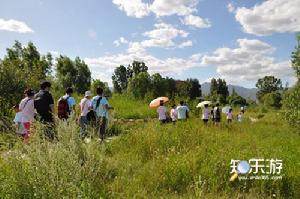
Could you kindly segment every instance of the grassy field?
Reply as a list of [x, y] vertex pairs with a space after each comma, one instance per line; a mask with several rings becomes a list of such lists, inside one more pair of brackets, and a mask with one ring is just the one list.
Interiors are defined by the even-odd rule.
[[[51, 143], [43, 139], [40, 135], [42, 131], [40, 125], [36, 124], [29, 145], [25, 145], [13, 135], [8, 133], [0, 135], [1, 150], [0, 169], [0, 198], [144, 198], [300, 198], [300, 152], [299, 147], [300, 141], [299, 134], [286, 125], [277, 112], [269, 112], [253, 109], [244, 116], [259, 118], [256, 123], [246, 119], [241, 123], [234, 123], [229, 126], [224, 122], [220, 128], [212, 126], [205, 127], [200, 119], [194, 116], [188, 122], [178, 122], [175, 126], [171, 124], [161, 125], [156, 121], [118, 124], [111, 123], [110, 132], [121, 134], [106, 142], [101, 144], [95, 138], [89, 143], [84, 143], [79, 139], [78, 130], [75, 119], [68, 122], [61, 122], [57, 127], [59, 142]], [[230, 159], [237, 159], [248, 160], [252, 158], [275, 158], [283, 160], [282, 180], [249, 180], [230, 182]], [[112, 116], [122, 118], [142, 118], [155, 116], [155, 111], [148, 109], [146, 103], [112, 97], [109, 102], [116, 108]]]

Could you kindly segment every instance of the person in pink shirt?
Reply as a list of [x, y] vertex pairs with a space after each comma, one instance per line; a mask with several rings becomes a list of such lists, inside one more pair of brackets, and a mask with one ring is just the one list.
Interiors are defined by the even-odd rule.
[[24, 143], [28, 143], [28, 140], [30, 136], [30, 132], [31, 124], [34, 119], [35, 114], [34, 103], [34, 93], [32, 89], [28, 89], [24, 91], [25, 97], [25, 98], [21, 100], [20, 105], [19, 103], [19, 108], [22, 113], [21, 121], [23, 125], [25, 131], [24, 138]]
[[89, 123], [87, 116], [88, 112], [92, 109], [92, 103], [90, 99], [91, 99], [92, 95], [91, 91], [86, 91], [85, 94], [84, 98], [81, 100], [80, 105], [80, 116], [79, 120], [80, 128], [80, 135], [83, 140], [86, 136], [86, 129]]
[[160, 101], [160, 105], [157, 110], [158, 115], [159, 119], [159, 121], [163, 124], [167, 122], [167, 116], [166, 112], [167, 112], [165, 105], [164, 107], [164, 102], [162, 101]]
[[173, 105], [171, 110], [170, 111], [170, 116], [173, 123], [175, 126], [177, 119], [177, 114], [176, 105]]
[[233, 116], [233, 112], [232, 108], [230, 108], [227, 114], [227, 122], [230, 123], [232, 122]]

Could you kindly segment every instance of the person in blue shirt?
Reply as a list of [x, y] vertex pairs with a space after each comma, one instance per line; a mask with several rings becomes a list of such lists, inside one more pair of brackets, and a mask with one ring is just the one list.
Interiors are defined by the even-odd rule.
[[188, 115], [189, 110], [190, 111], [188, 107], [185, 105], [184, 106], [184, 101], [180, 101], [180, 104], [177, 108], [177, 114], [178, 120], [186, 120]]
[[107, 99], [103, 94], [103, 89], [101, 88], [97, 88], [96, 90], [97, 96], [93, 97], [92, 102], [92, 107], [95, 112], [96, 112], [97, 120], [99, 124], [99, 129], [98, 134], [99, 138], [103, 141], [105, 136], [106, 128], [108, 123], [109, 113], [109, 109], [113, 109], [109, 104]]
[[70, 87], [66, 89], [66, 94], [62, 97], [65, 99], [67, 99], [69, 109], [69, 113], [75, 112], [75, 108], [76, 104], [75, 98], [72, 96], [74, 91], [73, 92], [73, 88]]

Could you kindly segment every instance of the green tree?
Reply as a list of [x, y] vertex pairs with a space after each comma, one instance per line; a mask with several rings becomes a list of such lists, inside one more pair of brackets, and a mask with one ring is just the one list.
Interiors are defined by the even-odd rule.
[[37, 49], [31, 41], [24, 48], [21, 43], [15, 40], [15, 44], [11, 48], [7, 48], [7, 53], [1, 61], [0, 59], [0, 91], [1, 95], [0, 100], [1, 115], [8, 115], [12, 106], [20, 102], [23, 97], [23, 91], [27, 88], [39, 89], [39, 85], [41, 81], [45, 79], [50, 75], [51, 71], [52, 61], [52, 56], [49, 54], [45, 55], [40, 55]]
[[234, 105], [239, 105], [243, 106], [247, 104], [247, 100], [242, 97], [239, 95], [238, 94], [233, 87], [232, 93], [228, 98], [228, 100], [229, 104]]
[[282, 96], [281, 92], [277, 91], [273, 91], [273, 92], [265, 94], [263, 97], [264, 105], [270, 107], [276, 108], [278, 109], [282, 106], [281, 102], [282, 100]]
[[172, 78], [167, 77], [165, 78], [166, 86], [166, 94], [169, 98], [174, 99], [176, 94], [176, 81]]
[[122, 65], [121, 65], [115, 69], [113, 74], [112, 79], [114, 90], [114, 91], [118, 93], [122, 93], [122, 92], [126, 91], [128, 84], [128, 74], [126, 67], [125, 67]]
[[191, 99], [196, 99], [196, 97], [201, 97], [202, 93], [201, 90], [201, 86], [198, 79], [187, 79], [186, 84], [187, 84], [188, 96]]
[[165, 79], [158, 73], [156, 73], [151, 76], [151, 86], [153, 87], [151, 87], [153, 95], [154, 98], [166, 95], [167, 86], [166, 83]]
[[56, 76], [58, 80], [63, 88], [72, 87], [73, 87], [74, 84], [76, 80], [77, 75], [77, 71], [76, 70], [73, 62], [69, 57], [60, 55], [56, 60], [57, 61], [56, 66]]
[[76, 91], [80, 93], [84, 93], [87, 90], [89, 90], [91, 83], [91, 73], [88, 67], [83, 60], [82, 60], [78, 57], [75, 58], [75, 61], [72, 61], [69, 57], [60, 55], [61, 56], [57, 58], [56, 71], [57, 71], [56, 76], [58, 80], [63, 88], [72, 87], [74, 87]]
[[140, 73], [144, 72], [148, 72], [148, 68], [144, 62], [134, 61], [133, 60], [132, 67], [133, 75], [135, 76], [139, 74]]
[[256, 96], [257, 94], [257, 99], [261, 102], [263, 103], [263, 99], [264, 95], [277, 91], [279, 91], [283, 90], [282, 84], [281, 80], [276, 78], [273, 76], [266, 76], [263, 78], [258, 79], [257, 84], [256, 82], [256, 86], [258, 89]]
[[86, 91], [90, 89], [91, 83], [91, 73], [89, 69], [87, 64], [85, 64], [85, 62], [78, 57], [76, 57], [75, 60], [74, 64], [75, 66], [75, 70], [77, 71], [76, 78], [74, 83], [74, 87], [76, 91], [80, 93], [84, 93]]
[[291, 126], [295, 127], [295, 129], [300, 129], [300, 78], [300, 34], [297, 35], [298, 39], [298, 44], [295, 50], [292, 54], [292, 65], [295, 71], [298, 80], [295, 86], [294, 86], [284, 93], [283, 102], [284, 117], [288, 122]]
[[226, 81], [223, 79], [217, 78], [219, 79], [212, 78], [211, 82], [209, 98], [213, 101], [218, 102], [224, 104], [227, 102], [227, 98], [229, 95], [228, 87]]
[[146, 93], [150, 91], [149, 86], [150, 84], [151, 86], [151, 82], [150, 75], [146, 72], [142, 72], [130, 79], [128, 87], [128, 93], [131, 93], [135, 98], [144, 99]]

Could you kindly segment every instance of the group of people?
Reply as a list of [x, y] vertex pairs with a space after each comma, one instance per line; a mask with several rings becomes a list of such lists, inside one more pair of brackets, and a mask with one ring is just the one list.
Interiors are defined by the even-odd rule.
[[[205, 125], [208, 125], [208, 122], [210, 118], [215, 125], [215, 126], [219, 126], [221, 121], [221, 109], [219, 104], [218, 102], [215, 106], [214, 105], [210, 111], [209, 109], [209, 105], [207, 104], [205, 104], [202, 112], [202, 119]], [[233, 109], [231, 107], [224, 113], [226, 114], [226, 118], [228, 123], [231, 123], [234, 119]], [[238, 122], [242, 122], [244, 111], [244, 107], [241, 107], [241, 110], [237, 116], [237, 118], [236, 118]]]
[[174, 125], [178, 119], [179, 120], [183, 121], [186, 120], [189, 116], [189, 111], [190, 111], [188, 107], [184, 102], [185, 101], [180, 101], [180, 103], [176, 108], [176, 105], [173, 105], [168, 115], [167, 110], [164, 104], [164, 101], [160, 101], [160, 105], [157, 110], [159, 120], [162, 124], [166, 123], [170, 121], [173, 122]]
[[[31, 89], [26, 89], [24, 93], [24, 97], [19, 104], [14, 106], [16, 113], [14, 120], [17, 126], [17, 133], [23, 137], [24, 143], [28, 143], [31, 131], [32, 122], [36, 119], [45, 125], [45, 134], [50, 140], [54, 140], [56, 137], [55, 133], [54, 100], [50, 92], [51, 84], [49, 81], [43, 81], [40, 86], [40, 91], [36, 93]], [[103, 94], [103, 88], [96, 88], [96, 96], [92, 97], [91, 91], [86, 91], [84, 97], [79, 103], [80, 109], [79, 126], [80, 124], [80, 135], [82, 138], [86, 138], [86, 128], [93, 120], [99, 129], [97, 134], [102, 141], [104, 138], [108, 120], [108, 110], [113, 108], [109, 104], [107, 98]], [[76, 112], [76, 101], [73, 95], [73, 88], [67, 88], [64, 96], [59, 99], [57, 103], [57, 117], [63, 120], [67, 120], [70, 116]]]
[[[177, 120], [186, 120], [189, 116], [190, 109], [188, 107], [184, 102], [185, 101], [180, 101], [180, 102], [179, 106], [173, 105], [171, 109], [169, 114], [167, 113], [167, 109], [165, 106], [164, 101], [160, 101], [160, 105], [157, 109], [157, 112], [159, 121], [163, 124], [172, 121], [174, 125], [175, 124]], [[219, 126], [221, 121], [221, 112], [222, 112], [218, 103], [214, 106], [213, 106], [211, 110], [209, 108], [209, 104], [205, 104], [202, 111], [202, 119], [205, 125], [208, 125], [208, 121], [211, 119], [213, 123], [217, 126]], [[230, 108], [229, 109], [226, 113], [226, 118], [228, 123], [231, 123], [234, 119], [233, 110], [234, 109]], [[243, 117], [244, 111], [244, 107], [241, 107], [241, 111], [240, 112], [237, 116], [237, 122], [241, 122]]]

